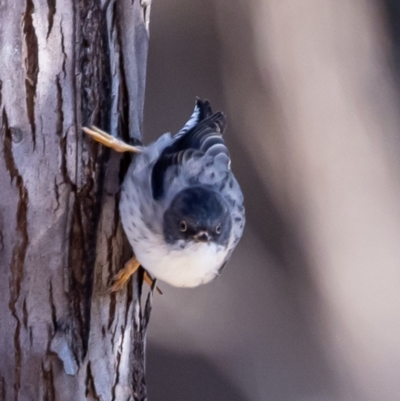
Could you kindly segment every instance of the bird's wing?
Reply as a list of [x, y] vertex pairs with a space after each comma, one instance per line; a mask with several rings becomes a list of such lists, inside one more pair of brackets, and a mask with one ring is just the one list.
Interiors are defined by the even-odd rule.
[[153, 167], [151, 180], [152, 186], [153, 198], [157, 200], [162, 198], [164, 194], [164, 181], [167, 170], [172, 166], [178, 166], [183, 164], [190, 159], [200, 158], [205, 155], [215, 157], [220, 154], [225, 154], [229, 161], [229, 153], [222, 136], [226, 126], [226, 116], [221, 112], [212, 114], [212, 110], [208, 101], [203, 102], [198, 99], [196, 105], [195, 110], [187, 124], [174, 137], [173, 143], [162, 151], [159, 157]]

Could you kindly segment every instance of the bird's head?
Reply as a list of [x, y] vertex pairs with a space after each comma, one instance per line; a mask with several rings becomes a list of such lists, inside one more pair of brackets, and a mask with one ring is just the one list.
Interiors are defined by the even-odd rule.
[[167, 243], [173, 244], [180, 240], [187, 242], [193, 242], [216, 243], [224, 246], [228, 244], [232, 223], [229, 209], [226, 202], [221, 195], [217, 192], [204, 186], [194, 186], [180, 191], [173, 199], [169, 207], [164, 213], [163, 230], [165, 239]]

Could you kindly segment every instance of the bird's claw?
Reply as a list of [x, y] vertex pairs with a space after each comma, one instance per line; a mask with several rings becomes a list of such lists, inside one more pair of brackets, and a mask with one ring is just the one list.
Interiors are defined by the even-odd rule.
[[[113, 276], [110, 282], [109, 291], [111, 293], [119, 291], [123, 288], [125, 284], [132, 275], [138, 270], [140, 266], [140, 262], [135, 258], [137, 257], [132, 257], [129, 261], [125, 263], [125, 266], [117, 274]], [[146, 270], [144, 270], [143, 280], [152, 288], [154, 281]], [[156, 285], [156, 289], [159, 294], [163, 294], [159, 287]]]
[[117, 274], [112, 277], [109, 288], [109, 292], [111, 293], [121, 291], [124, 286], [133, 273], [131, 273], [127, 272], [123, 267]]

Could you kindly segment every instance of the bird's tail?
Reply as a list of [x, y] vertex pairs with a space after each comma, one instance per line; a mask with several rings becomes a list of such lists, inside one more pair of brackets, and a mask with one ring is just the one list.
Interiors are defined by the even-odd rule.
[[204, 99], [204, 101], [197, 97], [194, 110], [191, 116], [184, 126], [175, 136], [176, 138], [181, 136], [197, 125], [201, 121], [211, 116], [212, 116], [213, 112], [209, 101]]

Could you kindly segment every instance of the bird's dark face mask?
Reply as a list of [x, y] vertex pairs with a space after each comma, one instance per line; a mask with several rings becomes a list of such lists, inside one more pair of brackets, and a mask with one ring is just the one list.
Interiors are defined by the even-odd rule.
[[220, 245], [225, 246], [228, 244], [232, 224], [229, 209], [225, 201], [219, 193], [204, 186], [195, 186], [183, 190], [177, 194], [164, 214], [163, 231], [166, 242], [172, 244], [180, 240], [209, 243], [213, 242]]

